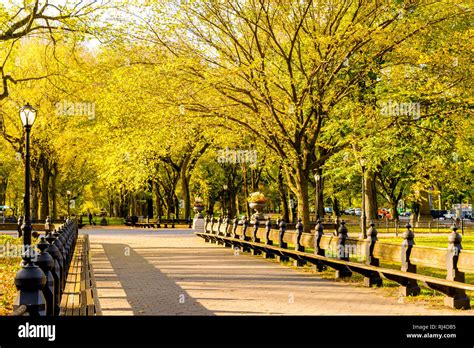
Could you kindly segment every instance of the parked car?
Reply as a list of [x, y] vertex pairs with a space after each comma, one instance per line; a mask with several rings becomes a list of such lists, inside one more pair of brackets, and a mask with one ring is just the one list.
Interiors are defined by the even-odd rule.
[[385, 208], [383, 208], [378, 210], [378, 217], [381, 218], [391, 219], [392, 217], [392, 216], [389, 209]]
[[444, 215], [449, 211], [445, 210], [431, 210], [431, 214], [434, 220], [435, 219], [439, 219], [443, 220], [445, 219]]
[[362, 210], [359, 208], [355, 208], [354, 213], [354, 215], [359, 216], [363, 215], [362, 214]]
[[445, 219], [453, 219], [455, 218], [455, 214], [453, 214], [453, 213], [449, 211], [448, 213], [444, 214]]
[[355, 209], [353, 208], [347, 208], [349, 209], [345, 209], [343, 212], [344, 214], [349, 215], [355, 215]]
[[17, 221], [17, 219], [12, 208], [8, 206], [0, 205], [0, 223], [16, 223]]
[[331, 214], [333, 210], [332, 207], [325, 207], [324, 209], [325, 213]]

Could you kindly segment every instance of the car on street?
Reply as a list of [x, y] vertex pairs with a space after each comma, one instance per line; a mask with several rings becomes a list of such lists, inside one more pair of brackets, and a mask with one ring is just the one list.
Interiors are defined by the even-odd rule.
[[12, 208], [8, 206], [4, 205], [0, 205], [0, 223], [16, 223], [17, 221], [17, 219]]
[[332, 214], [333, 210], [332, 207], [325, 207], [324, 210], [326, 214]]
[[348, 208], [344, 210], [344, 214], [349, 215], [355, 215], [355, 209], [353, 208]]
[[383, 208], [378, 210], [378, 217], [381, 219], [385, 218], [387, 219], [391, 219], [392, 217], [389, 209], [385, 208]]
[[448, 211], [445, 215], [444, 213], [444, 218], [447, 219], [453, 219], [455, 218], [455, 214], [454, 214], [450, 211]]
[[431, 215], [433, 218], [434, 219], [438, 219], [443, 220], [445, 219], [444, 215], [449, 211], [445, 210], [437, 210], [433, 209], [432, 211], [431, 209]]

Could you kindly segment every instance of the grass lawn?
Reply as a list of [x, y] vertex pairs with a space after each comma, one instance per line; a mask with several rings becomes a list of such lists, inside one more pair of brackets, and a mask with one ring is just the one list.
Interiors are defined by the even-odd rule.
[[[423, 246], [445, 248], [447, 247], [447, 236], [424, 236], [416, 238], [415, 235], [415, 241], [416, 245]], [[421, 290], [421, 296], [409, 298], [408, 301], [424, 300], [433, 303], [442, 302], [444, 296], [438, 292], [430, 289], [420, 284]], [[418, 266], [417, 269], [417, 273], [440, 278], [446, 278], [446, 271], [438, 269]], [[462, 246], [464, 250], [474, 250], [474, 236], [470, 235], [465, 235], [462, 239]], [[392, 237], [394, 238], [379, 238], [379, 241], [400, 244], [404, 238], [398, 237], [398, 238]], [[397, 263], [381, 262], [381, 266], [387, 268], [400, 269], [400, 264]], [[474, 273], [465, 273], [465, 282], [469, 284], [474, 284]], [[470, 291], [466, 291], [471, 300], [471, 305], [474, 309], [474, 292]], [[399, 287], [397, 283], [387, 281], [387, 286]]]
[[[444, 236], [420, 236], [415, 235], [415, 241], [416, 245], [421, 246], [437, 247], [442, 248], [447, 248], [448, 244], [448, 235]], [[474, 235], [464, 235], [462, 238], [462, 244], [463, 250], [474, 250]], [[400, 245], [404, 239], [401, 237], [388, 237], [390, 238], [379, 237], [379, 242], [385, 242], [392, 243]]]

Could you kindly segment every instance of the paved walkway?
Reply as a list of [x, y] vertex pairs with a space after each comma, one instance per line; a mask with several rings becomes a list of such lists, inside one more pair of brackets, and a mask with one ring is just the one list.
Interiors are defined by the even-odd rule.
[[230, 249], [207, 243], [192, 234], [192, 230], [154, 230], [123, 228], [108, 228], [84, 229], [81, 233], [89, 233], [92, 251], [92, 261], [97, 282], [99, 298], [104, 315], [334, 315], [447, 315], [468, 313], [446, 309], [432, 309], [420, 304], [399, 304], [398, 299], [386, 297], [381, 289], [370, 289], [324, 279], [315, 274], [281, 266], [276, 262], [245, 254], [236, 254]]

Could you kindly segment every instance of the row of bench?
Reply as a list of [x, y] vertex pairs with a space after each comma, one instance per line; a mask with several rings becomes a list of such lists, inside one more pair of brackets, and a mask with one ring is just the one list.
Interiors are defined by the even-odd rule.
[[[15, 223], [6, 223], [4, 224], [0, 224], [0, 231], [18, 231], [18, 229], [19, 225]], [[39, 231], [43, 232], [46, 231], [45, 224], [38, 224], [34, 223], [36, 224], [32, 224], [32, 227], [33, 231]], [[53, 223], [51, 226], [50, 224], [50, 230], [53, 230], [54, 228], [59, 226], [58, 224], [54, 225]]]
[[88, 235], [80, 235], [77, 240], [65, 287], [62, 295], [60, 309], [60, 315], [65, 316], [89, 316], [100, 315], [101, 311], [98, 299], [93, 268], [90, 259], [90, 245]]
[[125, 225], [127, 226], [143, 228], [168, 228], [168, 226], [171, 228], [175, 228], [177, 224], [186, 225], [190, 228], [192, 228], [192, 221], [190, 220], [177, 220], [159, 221], [161, 222], [151, 220], [150, 221], [140, 222], [138, 222], [134, 224], [130, 223], [126, 223]]
[[[336, 270], [336, 278], [350, 277], [353, 271], [364, 276], [364, 285], [369, 286], [381, 286], [383, 278], [397, 282], [400, 286], [400, 296], [416, 296], [421, 292], [417, 282], [446, 295], [444, 305], [459, 309], [470, 309], [470, 300], [465, 291], [474, 291], [474, 285], [465, 283], [465, 272], [474, 273], [474, 251], [461, 251], [461, 236], [454, 227], [448, 238], [447, 249], [415, 246], [413, 241], [414, 236], [408, 224], [402, 245], [378, 242], [377, 231], [373, 225], [369, 228], [367, 240], [348, 238], [347, 230], [343, 222], [336, 233], [325, 234], [323, 223], [317, 225], [314, 233], [304, 233], [302, 224], [297, 224], [297, 231], [286, 231], [285, 223], [280, 223], [279, 229], [273, 229], [271, 223], [261, 228], [258, 224], [252, 226], [252, 231], [248, 230], [248, 224], [237, 223], [231, 224], [212, 220], [206, 223], [205, 231], [195, 233], [207, 242], [212, 242], [231, 248], [236, 248], [254, 255], [262, 255], [267, 258], [276, 258], [280, 261], [294, 260], [295, 265], [302, 266], [308, 263], [313, 264], [316, 270], [321, 271], [328, 266]], [[417, 266], [428, 267], [446, 271], [446, 279], [425, 275], [417, 274]], [[400, 263], [399, 269], [393, 269], [386, 266], [391, 263]], [[383, 267], [379, 266], [383, 262], [387, 263]], [[292, 249], [287, 246], [293, 244]]]

